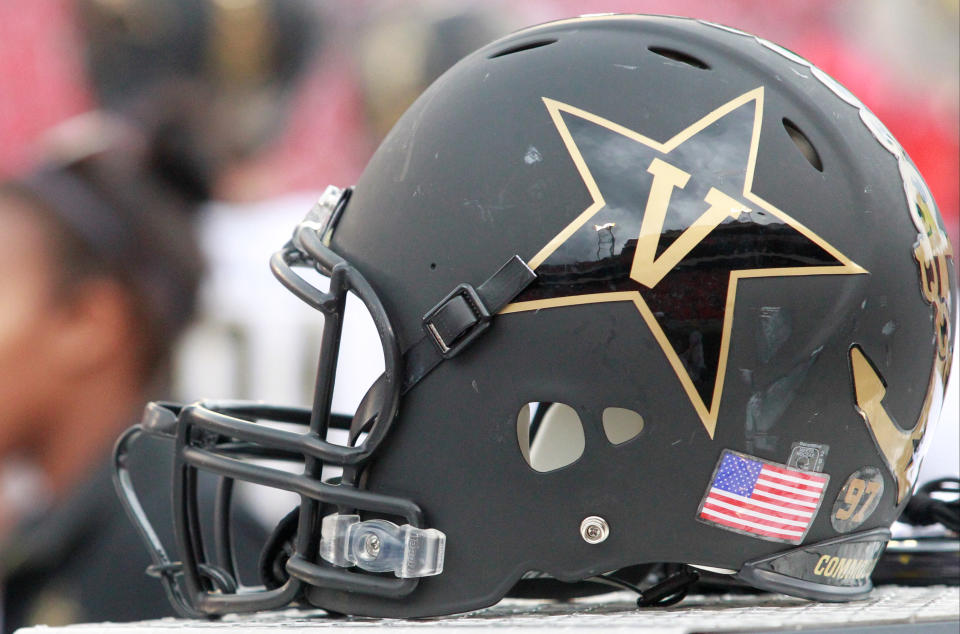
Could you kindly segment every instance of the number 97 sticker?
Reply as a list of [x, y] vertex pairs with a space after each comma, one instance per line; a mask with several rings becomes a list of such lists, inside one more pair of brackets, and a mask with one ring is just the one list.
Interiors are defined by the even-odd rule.
[[833, 528], [840, 533], [846, 533], [852, 531], [869, 518], [878, 505], [883, 493], [883, 479], [879, 469], [872, 467], [863, 467], [850, 475], [841, 490], [833, 506], [831, 521]]

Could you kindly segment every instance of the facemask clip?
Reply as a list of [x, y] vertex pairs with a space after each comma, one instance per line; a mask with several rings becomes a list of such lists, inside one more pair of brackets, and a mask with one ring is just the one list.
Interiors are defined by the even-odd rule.
[[320, 553], [324, 560], [336, 566], [347, 567], [355, 566], [371, 572], [393, 572], [398, 578], [411, 578], [438, 575], [443, 569], [446, 535], [439, 530], [417, 528], [407, 524], [400, 526], [386, 520], [378, 519], [361, 521], [358, 515], [330, 514], [322, 519]]
[[307, 252], [300, 239], [300, 232], [304, 230], [315, 231], [325, 246], [329, 246], [333, 231], [351, 193], [352, 189], [342, 189], [330, 184], [307, 214], [303, 221], [299, 223], [295, 229], [292, 240], [295, 246], [301, 251]]

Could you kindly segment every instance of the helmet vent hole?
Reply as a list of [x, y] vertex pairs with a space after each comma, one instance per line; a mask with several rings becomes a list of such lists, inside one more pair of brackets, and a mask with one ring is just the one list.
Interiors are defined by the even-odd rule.
[[782, 123], [786, 131], [796, 146], [801, 152], [806, 160], [819, 172], [823, 172], [823, 165], [819, 155], [809, 138], [791, 121], [787, 118], [783, 118]]
[[709, 70], [710, 66], [701, 60], [689, 54], [672, 49], [662, 47], [652, 46], [647, 49], [653, 53], [674, 61], [682, 63], [692, 67], [704, 70]]
[[576, 411], [568, 405], [560, 403], [532, 402], [524, 405], [520, 410], [517, 417], [517, 436], [521, 452], [528, 465], [535, 470], [542, 473], [556, 470], [571, 464], [580, 458], [585, 448], [585, 437], [582, 423]]
[[557, 39], [545, 39], [539, 40], [529, 41], [513, 45], [488, 56], [488, 59], [493, 59], [509, 55], [520, 52], [534, 49], [549, 45], [557, 42]]
[[638, 413], [629, 409], [614, 407], [608, 407], [603, 410], [602, 419], [603, 428], [607, 438], [612, 444], [617, 445], [624, 443], [638, 436], [644, 428], [644, 418]]

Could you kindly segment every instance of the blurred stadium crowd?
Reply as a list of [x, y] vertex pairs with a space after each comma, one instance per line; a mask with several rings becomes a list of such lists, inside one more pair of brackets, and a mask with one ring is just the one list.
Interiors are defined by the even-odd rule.
[[[291, 191], [318, 188], [318, 180], [353, 183], [378, 140], [410, 101], [451, 63], [488, 40], [525, 25], [590, 12], [642, 12], [687, 15], [733, 25], [789, 47], [834, 76], [861, 98], [901, 141], [929, 183], [945, 217], [956, 227], [958, 202], [958, 70], [957, 0], [926, 0], [914, 4], [887, 0], [810, 0], [772, 5], [750, 0], [663, 0], [629, 1], [563, 0], [494, 1], [469, 4], [455, 1], [351, 0], [306, 3], [299, 9], [264, 8], [267, 3], [250, 0], [211, 0], [197, 3], [141, 2], [134, 0], [34, 0], [0, 5], [0, 84], [4, 97], [0, 106], [0, 176], [18, 173], [36, 159], [36, 140], [48, 127], [100, 104], [120, 101], [125, 93], [174, 70], [210, 78], [237, 97], [255, 102], [232, 133], [250, 149], [256, 106], [265, 106], [261, 88], [279, 88], [288, 107], [269, 116], [275, 135], [252, 156], [244, 156], [243, 170], [218, 184], [217, 197], [238, 200], [262, 199]], [[85, 38], [103, 38], [99, 46]]]
[[[43, 522], [106, 464], [110, 444], [147, 397], [231, 397], [309, 405], [321, 320], [273, 282], [266, 263], [326, 184], [353, 184], [379, 141], [416, 96], [452, 63], [489, 40], [529, 24], [585, 13], [614, 11], [686, 15], [731, 25], [782, 44], [826, 70], [865, 102], [900, 140], [932, 189], [956, 246], [960, 205], [960, 2], [956, 0], [808, 0], [801, 2], [658, 0], [634, 1], [540, 0], [488, 2], [369, 0], [9, 0], [0, 3], [0, 209], [0, 266], [9, 267], [0, 276], [0, 633], [25, 623], [154, 617], [168, 612], [158, 585], [142, 582], [159, 601], [116, 608], [85, 595], [122, 574], [102, 561], [97, 577], [84, 576], [81, 565], [60, 575], [69, 558], [90, 562], [111, 552], [107, 546], [77, 555], [75, 543], [55, 536], [71, 517], [82, 540], [90, 527], [75, 518], [95, 508], [120, 516], [115, 500], [82, 498], [49, 530]], [[73, 297], [62, 291], [86, 280], [112, 280], [116, 313], [89, 317], [104, 332], [127, 334], [108, 345], [149, 351], [140, 356], [102, 354], [113, 363], [111, 390], [79, 396], [81, 383], [64, 380], [60, 391], [33, 389], [23, 367], [41, 339], [67, 322], [41, 323], [10, 308], [27, 301], [21, 289], [38, 286], [37, 272], [52, 261], [55, 301], [73, 307], [70, 323], [80, 323]], [[346, 326], [347, 348], [334, 407], [345, 412], [357, 406], [363, 387], [381, 372], [378, 341], [361, 317]], [[56, 478], [38, 454], [78, 448], [70, 424], [97, 436], [74, 467], [56, 457]], [[80, 204], [72, 192], [78, 180], [94, 193], [100, 216], [61, 211]], [[113, 553], [144, 579], [142, 554]], [[120, 404], [87, 416], [81, 407], [101, 405], [106, 398]], [[32, 377], [54, 383], [57, 372], [37, 366]], [[60, 431], [65, 448], [46, 444], [39, 437]], [[95, 371], [81, 364], [61, 371], [68, 377]], [[948, 426], [946, 444], [957, 445], [955, 419]], [[15, 340], [17, 318], [34, 328]], [[23, 540], [24, 526], [47, 541]], [[138, 254], [127, 258], [113, 249], [118, 243]], [[43, 222], [30, 227], [31, 209]], [[73, 247], [83, 257], [63, 255]]]

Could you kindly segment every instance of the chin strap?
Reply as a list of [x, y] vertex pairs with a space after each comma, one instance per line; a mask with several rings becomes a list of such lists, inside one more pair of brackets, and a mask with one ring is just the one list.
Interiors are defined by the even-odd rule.
[[[901, 520], [916, 526], [924, 526], [939, 523], [951, 531], [960, 532], [960, 486], [960, 481], [956, 478], [943, 478], [925, 483], [911, 499], [908, 503]], [[937, 493], [955, 496], [953, 500], [947, 501], [933, 497]]]
[[[486, 280], [475, 288], [469, 284], [460, 284], [429, 311], [422, 319], [424, 335], [403, 354], [403, 377], [400, 393], [405, 394], [442, 362], [457, 355], [488, 328], [493, 317], [535, 280], [537, 276], [519, 256], [514, 255]], [[383, 392], [390, 387], [385, 381], [385, 375], [381, 375], [364, 396], [349, 426], [350, 432], [349, 443], [353, 445], [361, 433], [368, 430], [375, 423], [380, 405], [385, 397]]]
[[684, 565], [680, 570], [672, 574], [659, 583], [641, 592], [637, 600], [638, 607], [665, 607], [673, 605], [685, 598], [693, 584], [699, 580], [700, 574], [691, 567]]
[[638, 595], [637, 602], [637, 607], [666, 607], [676, 604], [686, 597], [690, 589], [699, 579], [700, 575], [695, 569], [686, 565], [680, 565], [679, 569], [669, 574], [662, 580], [646, 589], [642, 589], [638, 586], [611, 575], [602, 575], [587, 579], [587, 581], [603, 584], [634, 592]]
[[536, 279], [536, 275], [519, 256], [514, 255], [491, 276], [476, 288], [468, 284], [460, 284], [428, 312], [422, 321], [425, 334], [404, 353], [405, 372], [400, 393], [406, 393], [441, 362], [455, 356], [487, 329], [493, 316], [501, 310], [532, 282]]

